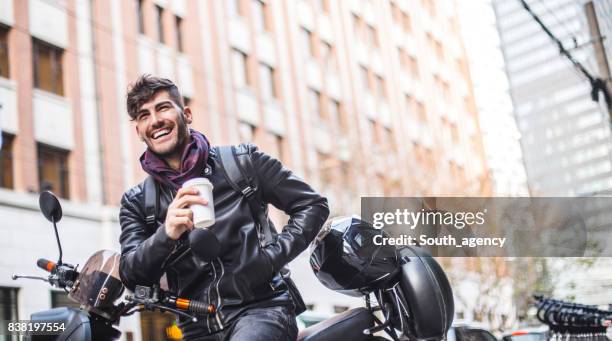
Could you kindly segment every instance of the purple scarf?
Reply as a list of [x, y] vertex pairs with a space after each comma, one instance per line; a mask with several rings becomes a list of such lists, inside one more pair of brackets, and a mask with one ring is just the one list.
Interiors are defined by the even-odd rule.
[[180, 171], [173, 170], [164, 160], [148, 149], [144, 152], [140, 158], [142, 168], [157, 181], [167, 185], [176, 190], [180, 188], [184, 182], [194, 178], [203, 176], [206, 163], [209, 153], [210, 145], [206, 137], [202, 134], [194, 130], [190, 129], [191, 142], [188, 143], [182, 154]]

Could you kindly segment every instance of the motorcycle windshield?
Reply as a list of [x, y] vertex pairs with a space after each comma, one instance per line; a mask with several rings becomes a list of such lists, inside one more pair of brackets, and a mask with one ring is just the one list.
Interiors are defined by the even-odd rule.
[[115, 308], [114, 302], [121, 297], [124, 288], [119, 276], [119, 268], [120, 256], [115, 252], [107, 250], [101, 250], [92, 255], [87, 261], [83, 267], [73, 288], [69, 294], [69, 297], [80, 304], [84, 309], [106, 317], [111, 318]]

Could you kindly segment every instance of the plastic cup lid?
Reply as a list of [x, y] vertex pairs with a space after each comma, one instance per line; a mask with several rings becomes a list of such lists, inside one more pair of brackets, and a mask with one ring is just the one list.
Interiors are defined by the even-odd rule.
[[202, 177], [198, 178], [194, 178], [187, 181], [182, 185], [183, 188], [193, 186], [202, 185], [206, 185], [213, 186], [209, 179]]

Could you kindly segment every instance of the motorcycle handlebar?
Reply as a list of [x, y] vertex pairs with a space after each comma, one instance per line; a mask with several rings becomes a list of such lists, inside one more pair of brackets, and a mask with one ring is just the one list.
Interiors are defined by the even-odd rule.
[[189, 312], [199, 315], [210, 315], [216, 313], [216, 307], [211, 304], [207, 304], [203, 302], [181, 298], [170, 297], [167, 299], [167, 303], [170, 307]]
[[48, 272], [51, 272], [55, 270], [57, 266], [57, 264], [51, 261], [47, 260], [43, 258], [41, 258], [37, 260], [37, 266], [42, 269]]
[[157, 286], [150, 287], [146, 286], [136, 286], [134, 293], [128, 300], [136, 304], [142, 304], [146, 307], [152, 307], [156, 306], [181, 312], [187, 312], [199, 315], [211, 315], [216, 313], [216, 308], [214, 305], [194, 300], [178, 297], [161, 289]]

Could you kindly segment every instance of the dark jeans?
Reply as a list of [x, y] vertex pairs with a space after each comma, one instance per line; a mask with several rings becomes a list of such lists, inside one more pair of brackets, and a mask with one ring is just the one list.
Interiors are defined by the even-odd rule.
[[296, 341], [298, 331], [296, 321], [296, 317], [291, 307], [283, 306], [274, 306], [276, 307], [252, 308], [244, 312], [227, 328], [214, 334], [208, 335], [201, 338], [197, 338], [198, 341]]

